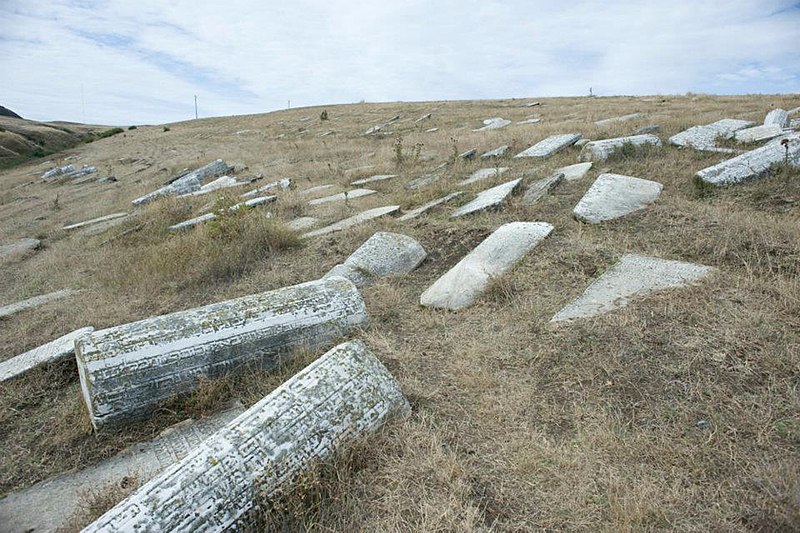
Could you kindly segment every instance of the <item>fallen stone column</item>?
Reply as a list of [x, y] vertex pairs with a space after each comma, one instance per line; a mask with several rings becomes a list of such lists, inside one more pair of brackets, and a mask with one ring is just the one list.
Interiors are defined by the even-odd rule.
[[[794, 134], [773, 140], [761, 147], [724, 161], [695, 173], [695, 181], [697, 185], [727, 186], [759, 178], [769, 173], [772, 165], [782, 163], [788, 159], [789, 166], [800, 167], [800, 135]], [[785, 140], [786, 144], [781, 143]]]
[[354, 283], [358, 288], [371, 284], [375, 279], [388, 276], [409, 273], [418, 267], [428, 254], [414, 238], [401, 234], [386, 232], [376, 232], [341, 264], [337, 265], [323, 277], [338, 276], [345, 277]]
[[83, 395], [93, 426], [97, 429], [121, 424], [144, 417], [160, 403], [174, 396], [193, 390], [201, 375], [214, 379], [249, 363], [275, 367], [283, 355], [300, 346], [314, 348], [367, 325], [368, 318], [364, 303], [355, 286], [347, 280], [337, 276], [161, 316], [94, 332], [76, 341], [75, 348]]
[[270, 498], [289, 487], [297, 475], [364, 435], [376, 430], [392, 417], [406, 415], [410, 408], [395, 379], [361, 341], [352, 341], [335, 347], [275, 390], [192, 451], [188, 456], [149, 482], [86, 528], [83, 532], [164, 531], [176, 532], [223, 531], [246, 525], [248, 513], [256, 508], [257, 500]]
[[583, 146], [579, 159], [583, 162], [599, 160], [605, 160], [617, 150], [629, 143], [638, 148], [647, 145], [651, 145], [655, 147], [661, 147], [662, 143], [657, 136], [648, 134], [592, 141]]

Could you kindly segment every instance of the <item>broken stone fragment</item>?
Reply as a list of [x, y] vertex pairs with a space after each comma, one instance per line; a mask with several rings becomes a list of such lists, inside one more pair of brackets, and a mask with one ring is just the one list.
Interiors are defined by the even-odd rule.
[[334, 232], [343, 230], [383, 216], [395, 213], [401, 208], [398, 204], [391, 206], [387, 206], [370, 209], [352, 216], [330, 225], [301, 235], [301, 238], [309, 238], [323, 235]]
[[364, 303], [355, 286], [344, 278], [332, 277], [267, 292], [147, 319], [90, 333], [76, 340], [75, 349], [83, 396], [92, 425], [97, 429], [122, 425], [146, 416], [161, 403], [172, 397], [190, 392], [198, 385], [202, 376], [213, 380], [250, 364], [272, 369], [296, 347], [315, 348], [367, 325], [368, 319]]
[[651, 125], [647, 125], [636, 130], [635, 135], [650, 134], [655, 134], [659, 133], [661, 129], [660, 125], [655, 124]]
[[593, 164], [592, 162], [585, 162], [566, 166], [555, 170], [554, 173], [563, 173], [566, 181], [574, 181], [582, 179], [591, 168]]
[[767, 114], [764, 121], [764, 126], [771, 126], [773, 125], [782, 128], [788, 128], [790, 123], [789, 113], [782, 109], [774, 109]]
[[395, 178], [398, 176], [396, 175], [375, 175], [370, 177], [358, 180], [351, 182], [351, 185], [357, 186], [375, 182], [379, 181], [383, 181]]
[[82, 222], [69, 225], [63, 227], [64, 230], [70, 230], [82, 228], [88, 226], [121, 218], [127, 217], [129, 213], [123, 212], [106, 215], [93, 219]]
[[462, 186], [467, 185], [493, 177], [500, 175], [509, 169], [507, 167], [495, 167], [491, 168], [485, 168], [479, 169], [472, 173], [470, 176], [458, 183]]
[[551, 191], [561, 183], [564, 179], [564, 174], [557, 172], [543, 179], [536, 181], [528, 187], [522, 199], [522, 203], [525, 205], [533, 205], [539, 201], [542, 197]]
[[79, 292], [70, 288], [61, 290], [34, 297], [12, 304], [0, 307], [0, 318], [4, 318], [25, 310], [37, 307], [56, 300], [77, 294]]
[[669, 138], [669, 143], [676, 146], [686, 147], [690, 147], [698, 150], [707, 151], [714, 149], [718, 138], [729, 139], [733, 137], [736, 131], [752, 126], [754, 123], [750, 121], [734, 119], [723, 119], [707, 125], [691, 127]]
[[433, 200], [407, 212], [398, 218], [399, 221], [404, 221], [411, 220], [441, 204], [448, 202], [464, 193], [462, 192], [456, 192], [448, 194], [444, 197]]
[[338, 276], [345, 277], [351, 281], [358, 287], [368, 286], [376, 279], [389, 276], [409, 273], [418, 267], [428, 254], [414, 238], [402, 234], [383, 232], [376, 232], [341, 264], [337, 265], [323, 277]]
[[774, 125], [765, 125], [748, 128], [737, 131], [734, 136], [737, 141], [745, 143], [749, 143], [758, 142], [771, 139], [781, 135], [785, 132], [782, 127], [772, 124]]
[[551, 136], [544, 139], [515, 156], [515, 158], [538, 158], [542, 159], [547, 158], [564, 149], [574, 144], [581, 138], [581, 134], [561, 134]]
[[550, 321], [557, 322], [595, 316], [606, 313], [627, 305], [632, 298], [645, 296], [657, 290], [680, 287], [693, 283], [714, 270], [710, 267], [700, 265], [631, 254], [622, 257], [618, 263], [589, 285], [582, 295], [559, 311]]
[[800, 134], [792, 134], [774, 139], [763, 146], [699, 171], [694, 175], [697, 185], [725, 186], [732, 185], [760, 178], [769, 174], [773, 165], [781, 164], [788, 160], [789, 166], [796, 168], [800, 167]]
[[498, 117], [483, 120], [484, 126], [478, 129], [474, 129], [473, 132], [478, 132], [490, 130], [501, 129], [512, 123], [510, 122], [512, 121]]
[[641, 116], [641, 113], [635, 113], [606, 119], [594, 122], [596, 126], [606, 126], [628, 121], [635, 119]]
[[68, 358], [74, 355], [74, 343], [75, 339], [95, 329], [91, 327], [86, 327], [72, 332], [36, 348], [7, 360], [0, 362], [0, 382], [14, 378], [24, 374], [33, 369], [43, 365], [57, 362]]
[[630, 144], [638, 148], [649, 145], [655, 147], [662, 147], [661, 141], [656, 135], [647, 134], [645, 135], [640, 135], [592, 141], [584, 145], [581, 151], [579, 159], [583, 162], [590, 161], [605, 160], [615, 152], [620, 149], [626, 144]]
[[540, 222], [513, 222], [501, 226], [452, 268], [429, 287], [420, 297], [420, 304], [424, 306], [455, 311], [468, 307], [474, 303], [486, 289], [492, 280], [502, 276], [553, 231], [553, 225]]
[[181, 198], [205, 195], [225, 188], [246, 185], [246, 182], [239, 182], [235, 177], [229, 176], [222, 176], [204, 185], [203, 185], [196, 191], [195, 191], [177, 196]]
[[486, 152], [479, 157], [484, 159], [493, 158], [497, 158], [502, 157], [506, 154], [509, 149], [509, 145], [503, 145], [497, 148]]
[[169, 195], [176, 196], [200, 190], [204, 180], [232, 172], [234, 168], [227, 164], [221, 159], [217, 159], [211, 163], [195, 170], [182, 173], [170, 181], [167, 185], [136, 199], [132, 203], [135, 205], [142, 205], [163, 196]]
[[309, 201], [309, 205], [318, 205], [326, 203], [341, 201], [346, 201], [374, 194], [378, 191], [367, 189], [354, 189], [349, 191], [348, 191], [325, 197], [316, 199]]
[[69, 164], [69, 165], [54, 168], [47, 171], [42, 175], [41, 179], [48, 180], [74, 171], [75, 169], [73, 165]]
[[574, 217], [581, 222], [596, 224], [605, 221], [616, 219], [643, 208], [652, 203], [659, 197], [663, 187], [661, 183], [623, 175], [606, 173], [600, 175], [573, 210]]
[[424, 133], [432, 133], [438, 131], [439, 128], [438, 127], [434, 127], [424, 131], [426, 132]]
[[510, 195], [521, 185], [522, 178], [501, 184], [481, 192], [477, 196], [474, 200], [454, 211], [449, 217], [456, 218], [474, 213], [480, 211], [497, 208]]
[[395, 379], [361, 341], [351, 341], [337, 346], [323, 355], [194, 449], [182, 460], [152, 480], [85, 529], [84, 533], [108, 533], [134, 531], [231, 531], [261, 500], [269, 501], [280, 492], [291, 492], [291, 485], [299, 474], [375, 431], [392, 418], [408, 416], [410, 407]]

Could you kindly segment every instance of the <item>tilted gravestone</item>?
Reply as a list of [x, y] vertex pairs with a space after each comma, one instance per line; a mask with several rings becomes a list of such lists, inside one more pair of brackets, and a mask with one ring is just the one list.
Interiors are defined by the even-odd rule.
[[521, 178], [495, 186], [479, 193], [475, 199], [454, 211], [450, 216], [456, 218], [485, 210], [498, 208], [506, 198], [514, 192], [521, 184], [522, 180]]
[[41, 240], [30, 238], [26, 238], [0, 246], [0, 260], [24, 255], [28, 252], [35, 250], [41, 246]]
[[763, 124], [766, 126], [774, 125], [781, 128], [785, 128], [789, 127], [790, 121], [789, 114], [786, 110], [780, 109], [774, 109], [767, 114]]
[[8, 380], [22, 375], [33, 369], [43, 365], [57, 362], [68, 358], [74, 355], [74, 340], [90, 332], [95, 328], [87, 327], [72, 332], [43, 345], [4, 361], [0, 362], [0, 382]]
[[648, 146], [660, 148], [662, 145], [661, 141], [657, 136], [649, 134], [632, 136], [592, 141], [584, 145], [579, 156], [580, 161], [584, 162], [588, 161], [605, 160], [617, 151], [621, 149], [626, 145], [631, 145], [637, 148]]
[[127, 212], [120, 212], [107, 215], [93, 219], [82, 222], [76, 223], [69, 225], [63, 227], [64, 230], [70, 230], [77, 229], [85, 227], [92, 225], [101, 223], [129, 216]]
[[793, 134], [774, 139], [763, 146], [699, 171], [695, 175], [695, 181], [698, 185], [725, 186], [732, 185], [756, 179], [768, 175], [775, 165], [786, 163], [790, 166], [796, 168], [800, 167], [800, 134]]
[[119, 425], [144, 417], [160, 403], [176, 395], [189, 392], [196, 387], [201, 376], [214, 379], [248, 364], [272, 367], [294, 348], [319, 346], [367, 324], [368, 318], [364, 303], [355, 286], [345, 278], [333, 277], [139, 321], [93, 332], [76, 340], [75, 349], [83, 396], [92, 424], [95, 428]]
[[246, 526], [247, 515], [260, 501], [268, 501], [280, 491], [289, 491], [297, 475], [377, 429], [392, 418], [407, 416], [410, 407], [395, 379], [361, 341], [352, 341], [337, 346], [298, 373], [198, 447], [182, 460], [146, 484], [85, 529], [85, 533], [107, 533], [135, 531], [224, 531]]
[[407, 212], [398, 218], [398, 221], [405, 221], [414, 219], [437, 206], [447, 202], [448, 202], [464, 193], [459, 191], [447, 195], [444, 197], [433, 200]]
[[642, 113], [635, 113], [627, 115], [600, 120], [595, 122], [595, 125], [600, 126], [606, 126], [628, 121], [633, 120], [640, 117]]
[[555, 173], [547, 177], [536, 181], [530, 185], [523, 196], [522, 201], [523, 205], [532, 205], [536, 203], [544, 196], [560, 184], [564, 179], [564, 173]]
[[676, 146], [689, 147], [699, 150], [703, 150], [707, 151], [716, 149], [716, 143], [719, 138], [726, 139], [732, 138], [736, 132], [754, 125], [754, 123], [750, 121], [735, 119], [723, 119], [716, 122], [706, 125], [691, 127], [669, 138], [669, 143]]
[[357, 214], [330, 225], [302, 234], [300, 238], [309, 238], [319, 236], [349, 228], [383, 216], [396, 213], [400, 208], [399, 204], [391, 206], [387, 206], [370, 209]]
[[378, 191], [370, 189], [354, 189], [349, 191], [348, 191], [325, 197], [316, 199], [309, 201], [309, 205], [317, 205], [334, 202], [342, 201], [346, 201], [374, 194]]
[[338, 276], [345, 277], [351, 281], [358, 287], [367, 286], [377, 279], [388, 276], [408, 273], [417, 268], [427, 255], [423, 247], [413, 238], [405, 235], [387, 232], [376, 232], [341, 264], [335, 266], [323, 277]]
[[357, 186], [360, 185], [381, 181], [389, 180], [397, 177], [396, 173], [389, 175], [375, 175], [367, 178], [361, 179], [351, 182], [351, 185]]
[[484, 153], [480, 156], [482, 159], [497, 158], [502, 157], [506, 154], [510, 147], [507, 145], [503, 145], [499, 147]]
[[538, 158], [542, 159], [547, 158], [576, 143], [581, 138], [581, 134], [561, 134], [551, 136], [546, 138], [520, 153], [515, 156], [515, 158]]
[[464, 186], [475, 182], [484, 180], [501, 174], [509, 170], [508, 167], [494, 167], [492, 168], [485, 168], [479, 169], [472, 173], [470, 176], [459, 182], [459, 185]]
[[574, 181], [582, 179], [591, 168], [593, 164], [592, 162], [585, 162], [562, 167], [555, 170], [554, 173], [560, 173], [564, 174], [564, 179], [568, 181]]
[[267, 184], [255, 189], [242, 194], [241, 197], [246, 198], [254, 197], [259, 195], [264, 192], [274, 189], [286, 190], [291, 188], [293, 184], [293, 179], [287, 177]]
[[77, 294], [79, 292], [70, 288], [61, 290], [34, 297], [1, 307], [0, 308], [0, 318], [4, 318], [25, 310], [37, 307], [56, 300]]
[[225, 163], [221, 158], [205, 166], [181, 175], [163, 187], [136, 199], [131, 202], [135, 205], [141, 205], [152, 201], [162, 196], [173, 195], [175, 196], [196, 191], [201, 189], [204, 180], [225, 174], [233, 171], [233, 167]]
[[781, 135], [785, 132], [780, 126], [773, 124], [769, 125], [765, 125], [748, 128], [737, 131], [734, 135], [735, 139], [740, 142], [747, 143], [758, 142], [771, 139]]
[[640, 209], [654, 202], [660, 195], [663, 185], [657, 182], [623, 175], [606, 173], [600, 175], [575, 207], [573, 213], [575, 218], [582, 222], [594, 224], [619, 218]]

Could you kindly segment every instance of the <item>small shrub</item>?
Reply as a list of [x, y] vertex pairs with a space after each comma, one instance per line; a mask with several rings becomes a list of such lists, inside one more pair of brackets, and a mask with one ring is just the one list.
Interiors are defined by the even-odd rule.
[[169, 132], [170, 130], [170, 128], [166, 126], [164, 126], [163, 129], [164, 132]]
[[396, 167], [398, 168], [402, 166], [404, 161], [403, 146], [403, 138], [399, 135], [395, 140], [393, 148], [394, 152], [393, 159]]
[[128, 130], [136, 130], [137, 128], [136, 124], [128, 127]]

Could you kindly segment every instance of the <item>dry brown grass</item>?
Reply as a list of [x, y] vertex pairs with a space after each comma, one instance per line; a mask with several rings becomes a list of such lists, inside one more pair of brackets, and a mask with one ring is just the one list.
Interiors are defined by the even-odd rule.
[[[454, 149], [484, 151], [509, 143], [511, 156], [550, 134], [576, 132], [593, 139], [628, 134], [646, 123], [660, 123], [662, 140], [686, 127], [727, 117], [760, 121], [770, 108], [800, 106], [800, 97], [687, 97], [547, 99], [533, 111], [514, 100], [329, 106], [329, 121], [319, 122], [319, 109], [297, 109], [265, 115], [203, 120], [131, 131], [77, 149], [84, 161], [126, 177], [112, 185], [27, 184], [45, 169], [29, 166], [1, 173], [0, 240], [41, 234], [46, 249], [19, 261], [0, 265], [0, 301], [5, 302], [67, 286], [85, 289], [79, 296], [1, 321], [0, 358], [7, 358], [83, 325], [106, 326], [318, 278], [380, 228], [418, 238], [430, 255], [414, 274], [381, 281], [363, 290], [372, 326], [361, 335], [401, 383], [415, 410], [410, 421], [393, 425], [357, 448], [359, 456], [340, 459], [298, 496], [300, 507], [275, 517], [290, 530], [482, 531], [578, 530], [793, 531], [800, 522], [800, 393], [800, 172], [724, 190], [700, 191], [692, 183], [693, 172], [724, 159], [724, 155], [665, 147], [597, 164], [583, 181], [564, 183], [531, 208], [514, 198], [502, 210], [451, 222], [447, 214], [477, 191], [524, 175], [527, 183], [577, 159], [573, 149], [542, 162], [505, 158], [497, 162], [459, 161], [439, 171], [444, 179], [429, 189], [408, 193], [403, 185], [449, 159]], [[92, 436], [84, 419], [74, 366], [66, 364], [34, 372], [0, 390], [0, 493], [6, 493], [65, 470], [95, 462], [189, 415], [209, 413], [235, 396], [250, 405], [319, 354], [307, 353], [294, 356], [277, 374], [256, 369], [212, 383], [126, 431]], [[160, 184], [174, 171], [218, 157], [245, 165], [268, 180], [295, 176], [298, 190], [280, 194], [279, 202], [192, 231], [171, 235], [168, 225], [196, 215], [208, 199], [158, 202], [102, 235], [60, 231], [62, 224], [130, 208], [128, 201]], [[502, 223], [519, 220], [546, 221], [556, 226], [553, 234], [471, 308], [452, 314], [418, 307], [420, 293]], [[604, 316], [567, 325], [551, 326], [548, 319], [626, 252], [714, 265], [716, 274], [697, 287], [661, 293]], [[280, 222], [308, 214], [331, 222], [371, 207], [396, 203], [407, 209], [456, 190], [456, 183], [479, 167], [511, 166], [506, 174], [468, 187], [464, 196], [406, 225], [388, 217], [365, 227], [298, 243]], [[665, 188], [657, 204], [617, 221], [589, 227], [573, 221], [570, 211], [598, 173], [605, 170], [660, 181]], [[396, 179], [367, 185], [381, 193], [341, 204], [312, 207], [298, 191], [325, 182], [344, 190], [350, 181], [374, 174], [400, 174]], [[544, 122], [476, 134], [481, 119], [499, 115], [517, 121], [535, 112]], [[364, 130], [399, 113], [402, 117], [384, 137], [362, 137]], [[394, 141], [400, 135], [405, 155], [420, 142], [419, 156], [395, 165]], [[154, 165], [140, 173], [118, 162], [121, 157], [150, 158]], [[592, 121], [637, 112], [641, 119], [602, 128]], [[412, 121], [430, 111], [433, 118], [416, 125]]]

